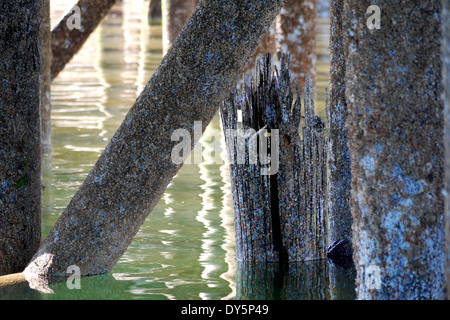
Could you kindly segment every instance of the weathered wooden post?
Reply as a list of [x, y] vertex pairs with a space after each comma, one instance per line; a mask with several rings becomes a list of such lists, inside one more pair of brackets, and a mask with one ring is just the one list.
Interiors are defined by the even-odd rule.
[[[284, 4], [284, 0], [272, 1], [228, 0], [226, 7], [221, 0], [203, 0], [199, 5], [171, 47], [145, 88], [132, 107], [123, 122], [82, 185], [56, 223], [24, 272], [30, 282], [66, 278], [68, 266], [75, 265], [79, 267], [82, 276], [109, 272], [125, 251], [147, 216], [159, 200], [168, 185], [183, 164], [175, 164], [172, 159], [172, 149], [179, 143], [172, 140], [172, 133], [178, 129], [187, 130], [193, 138], [194, 122], [201, 121], [204, 130], [239, 77], [249, 58], [256, 49], [260, 39], [265, 34]], [[198, 141], [191, 141], [190, 148]]]
[[445, 197], [446, 227], [446, 277], [447, 299], [450, 299], [450, 0], [442, 0], [442, 36], [441, 47], [443, 67], [442, 70], [443, 95], [444, 105], [444, 112], [445, 126], [444, 133], [445, 155], [445, 187], [444, 191]]
[[343, 13], [346, 72], [346, 99], [348, 110], [348, 141], [351, 158], [352, 188], [351, 208], [353, 217], [353, 255], [357, 271], [357, 298], [362, 299], [443, 299], [445, 275], [444, 204], [442, 194], [444, 169], [443, 126], [441, 92], [441, 66], [440, 45], [441, 1], [433, 0], [418, 2], [403, 1], [395, 2], [378, 2], [379, 6], [374, 6], [372, 1], [345, 0]]
[[[263, 261], [276, 261], [272, 238], [271, 225], [271, 217], [266, 214], [267, 207], [270, 207], [270, 183], [267, 175], [261, 173], [261, 163], [255, 151], [258, 136], [252, 128], [238, 128], [238, 109], [240, 106], [237, 92], [233, 91], [221, 107], [222, 126], [224, 130], [230, 163], [231, 184], [235, 214], [234, 216], [235, 224], [237, 256], [237, 261], [246, 260], [253, 260], [254, 255], [258, 257], [257, 259]], [[235, 212], [240, 209], [248, 213], [255, 217], [254, 221], [250, 221], [250, 218], [246, 215], [240, 215]], [[244, 114], [246, 124], [250, 117]], [[251, 190], [245, 188], [250, 184], [252, 185]], [[256, 229], [265, 231], [251, 232]], [[246, 207], [251, 203], [252, 208]], [[250, 136], [254, 137], [249, 141]]]
[[[327, 235], [326, 220], [327, 222], [326, 193], [327, 177], [326, 173], [327, 143], [323, 121], [314, 114], [313, 92], [310, 81], [304, 96], [305, 124], [300, 135], [299, 128], [301, 117], [301, 95], [298, 89], [295, 103], [291, 83], [288, 62], [282, 55], [280, 72], [273, 73], [271, 57], [268, 53], [257, 66], [254, 81], [246, 87], [244, 101], [240, 101], [237, 92], [233, 92], [220, 109], [230, 162], [231, 183], [233, 192], [237, 259], [241, 261], [277, 261], [282, 262], [321, 259], [325, 257]], [[242, 110], [242, 123], [238, 122], [238, 109]], [[266, 133], [270, 134], [270, 143], [266, 141]], [[270, 168], [265, 167], [270, 163]]]
[[22, 271], [38, 248], [41, 237], [41, 180], [40, 105], [41, 98], [42, 46], [40, 35], [42, 1], [18, 0], [20, 1], [0, 1], [0, 41], [1, 45], [0, 58], [0, 76], [2, 80], [0, 95], [0, 275]]
[[292, 78], [296, 80], [300, 88], [304, 88], [307, 75], [312, 81], [314, 87], [316, 80], [316, 31], [317, 9], [317, 0], [288, 0], [277, 18], [276, 28], [277, 48], [277, 52], [289, 52], [291, 56], [291, 62], [290, 69]]

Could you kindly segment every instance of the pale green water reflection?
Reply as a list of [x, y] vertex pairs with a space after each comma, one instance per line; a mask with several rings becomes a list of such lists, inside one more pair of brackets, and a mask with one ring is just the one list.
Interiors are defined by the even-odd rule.
[[[81, 282], [81, 290], [69, 290], [64, 282], [50, 285], [55, 294], [46, 294], [20, 286], [0, 290], [0, 298], [7, 299], [234, 299], [311, 299], [354, 298], [353, 270], [347, 271], [332, 266], [325, 261], [292, 265], [284, 277], [272, 266], [244, 266], [235, 263], [232, 200], [226, 163], [215, 163], [205, 154], [203, 164], [183, 166], [156, 207], [147, 219], [127, 251], [110, 274], [83, 278]], [[150, 26], [147, 21], [148, 0], [124, 0], [116, 5], [113, 11], [90, 38], [84, 47], [52, 84], [52, 152], [44, 158], [43, 232], [45, 236], [74, 195], [162, 58], [162, 37], [161, 26]], [[326, 25], [319, 37], [321, 54], [318, 58], [318, 95], [319, 115], [324, 116], [323, 91], [328, 82], [328, 64]], [[206, 150], [221, 127], [217, 115], [200, 141]], [[66, 0], [52, 0], [52, 25], [56, 23], [60, 16], [70, 6]], [[222, 150], [222, 158], [227, 157]]]

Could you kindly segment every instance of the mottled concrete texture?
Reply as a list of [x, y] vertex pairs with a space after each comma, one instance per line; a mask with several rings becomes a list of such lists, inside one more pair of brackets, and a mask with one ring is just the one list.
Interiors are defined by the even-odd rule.
[[78, 265], [83, 276], [109, 272], [125, 251], [147, 216], [156, 204], [181, 166], [172, 163], [171, 150], [178, 142], [171, 140], [172, 132], [177, 129], [187, 129], [193, 137], [194, 121], [201, 121], [204, 130], [217, 111], [221, 103], [235, 84], [248, 60], [256, 49], [259, 41], [271, 26], [285, 1], [264, 0], [260, 1], [240, 0], [202, 0], [148, 83], [90, 173], [57, 222], [25, 271], [28, 279], [66, 277], [67, 266]]
[[21, 272], [37, 250], [40, 242], [41, 232], [41, 196], [40, 119], [39, 115], [40, 111], [41, 46], [39, 41], [40, 31], [40, 13], [42, 1], [26, 0], [18, 1], [0, 1], [0, 76], [1, 80], [0, 101], [0, 275], [10, 273]]
[[445, 147], [445, 193], [446, 229], [446, 277], [447, 299], [450, 299], [450, 200], [449, 196], [450, 192], [450, 0], [442, 0], [442, 43], [441, 47], [443, 66], [442, 78], [443, 88], [444, 111], [445, 127], [444, 131]]
[[352, 229], [351, 231], [352, 220], [350, 206], [351, 180], [350, 155], [347, 144], [347, 130], [345, 126], [347, 118], [347, 106], [345, 96], [345, 64], [344, 51], [342, 17], [344, 0], [332, 0], [330, 4], [330, 72], [329, 95], [329, 112], [328, 116], [329, 122], [329, 192], [328, 197], [329, 219], [329, 243], [333, 243], [344, 239], [351, 240]]
[[199, 2], [199, 0], [162, 0], [162, 14], [163, 36], [163, 49], [166, 53], [170, 46], [175, 40], [186, 23], [192, 14], [195, 8]]
[[288, 0], [277, 18], [277, 51], [291, 54], [291, 63], [290, 67], [292, 78], [297, 81], [299, 88], [304, 88], [307, 74], [312, 81], [314, 87], [316, 80], [316, 31], [317, 9], [317, 0]]
[[78, 7], [80, 10], [80, 16], [81, 28], [69, 28], [68, 25], [71, 26], [77, 12], [71, 9], [52, 31], [51, 38], [52, 53], [53, 57], [51, 67], [51, 79], [53, 80], [78, 51], [79, 51], [90, 35], [101, 21], [108, 13], [117, 0], [79, 0], [74, 7]]
[[381, 29], [368, 30], [367, 19], [373, 14], [366, 14], [367, 8], [375, 3], [368, 0], [345, 0], [343, 13], [346, 72], [346, 98], [348, 109], [348, 140], [351, 157], [353, 234], [354, 259], [357, 271], [357, 295], [359, 299], [444, 299], [445, 264], [444, 217], [444, 202], [441, 192], [443, 186], [444, 166], [443, 125], [441, 93], [441, 70], [440, 41], [441, 3], [437, 0], [415, 2], [409, 1], [376, 1], [381, 10]]

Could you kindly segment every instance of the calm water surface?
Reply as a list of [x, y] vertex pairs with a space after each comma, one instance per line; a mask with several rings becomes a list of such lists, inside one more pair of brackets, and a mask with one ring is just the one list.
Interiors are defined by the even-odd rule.
[[[203, 164], [184, 165], [142, 227], [132, 243], [110, 274], [81, 278], [81, 290], [69, 290], [65, 282], [52, 285], [53, 294], [43, 293], [20, 286], [3, 294], [3, 298], [36, 299], [335, 299], [354, 299], [353, 269], [341, 269], [325, 261], [292, 264], [282, 276], [275, 266], [250, 266], [237, 264], [235, 260], [233, 213], [227, 163], [213, 161], [214, 154], [209, 155], [211, 143], [224, 145], [218, 114], [200, 141], [204, 148]], [[77, 55], [52, 84], [52, 152], [44, 157], [43, 233], [45, 237], [89, 172], [162, 58], [162, 26], [149, 26], [147, 18], [148, 0], [125, 0], [119, 2]], [[318, 115], [324, 116], [324, 89], [328, 84], [328, 21], [321, 18], [318, 40]], [[52, 26], [73, 4], [64, 0], [52, 0]], [[223, 150], [220, 158], [225, 159], [226, 155]]]

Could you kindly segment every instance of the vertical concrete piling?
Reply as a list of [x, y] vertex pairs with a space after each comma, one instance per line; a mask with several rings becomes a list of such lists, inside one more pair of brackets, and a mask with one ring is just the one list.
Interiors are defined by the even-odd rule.
[[41, 86], [42, 84], [41, 97], [41, 148], [43, 153], [49, 153], [51, 150], [51, 62], [52, 58], [51, 45], [51, 34], [50, 11], [50, 0], [44, 0], [41, 10], [41, 16], [42, 22], [40, 28], [41, 33], [42, 71], [42, 79]]
[[441, 61], [440, 48], [441, 0], [414, 1], [379, 2], [375, 7], [372, 1], [345, 0], [343, 12], [346, 71], [346, 99], [348, 110], [348, 141], [351, 158], [353, 234], [354, 259], [357, 272], [357, 298], [362, 299], [442, 299], [445, 273], [444, 238], [444, 203], [442, 193], [444, 170], [443, 125], [441, 91]]
[[288, 0], [277, 18], [276, 28], [277, 46], [277, 51], [291, 54], [291, 62], [290, 69], [292, 78], [297, 81], [299, 88], [304, 88], [307, 74], [312, 81], [314, 87], [316, 80], [316, 31], [317, 9], [317, 0]]
[[41, 9], [44, 1], [17, 0], [19, 1], [0, 1], [0, 62], [1, 91], [0, 96], [0, 275], [11, 273], [21, 272], [25, 267], [39, 247], [41, 236], [41, 166], [40, 125], [41, 78], [42, 66], [42, 46], [40, 37]]
[[251, 78], [254, 74], [254, 70], [257, 62], [261, 55], [268, 54], [275, 56], [277, 49], [276, 20], [271, 26], [265, 35], [261, 40], [259, 45], [257, 49], [244, 69], [242, 77], [242, 82], [238, 84], [238, 89], [242, 89], [245, 82], [251, 82]]
[[344, 0], [332, 0], [330, 4], [330, 73], [328, 111], [329, 129], [329, 184], [328, 197], [329, 219], [329, 243], [331, 244], [346, 240], [351, 242], [352, 234], [351, 226], [352, 220], [350, 206], [351, 182], [350, 156], [347, 144], [347, 129], [345, 125], [347, 118], [347, 106], [345, 96], [345, 65], [343, 35], [344, 30], [342, 24]]

